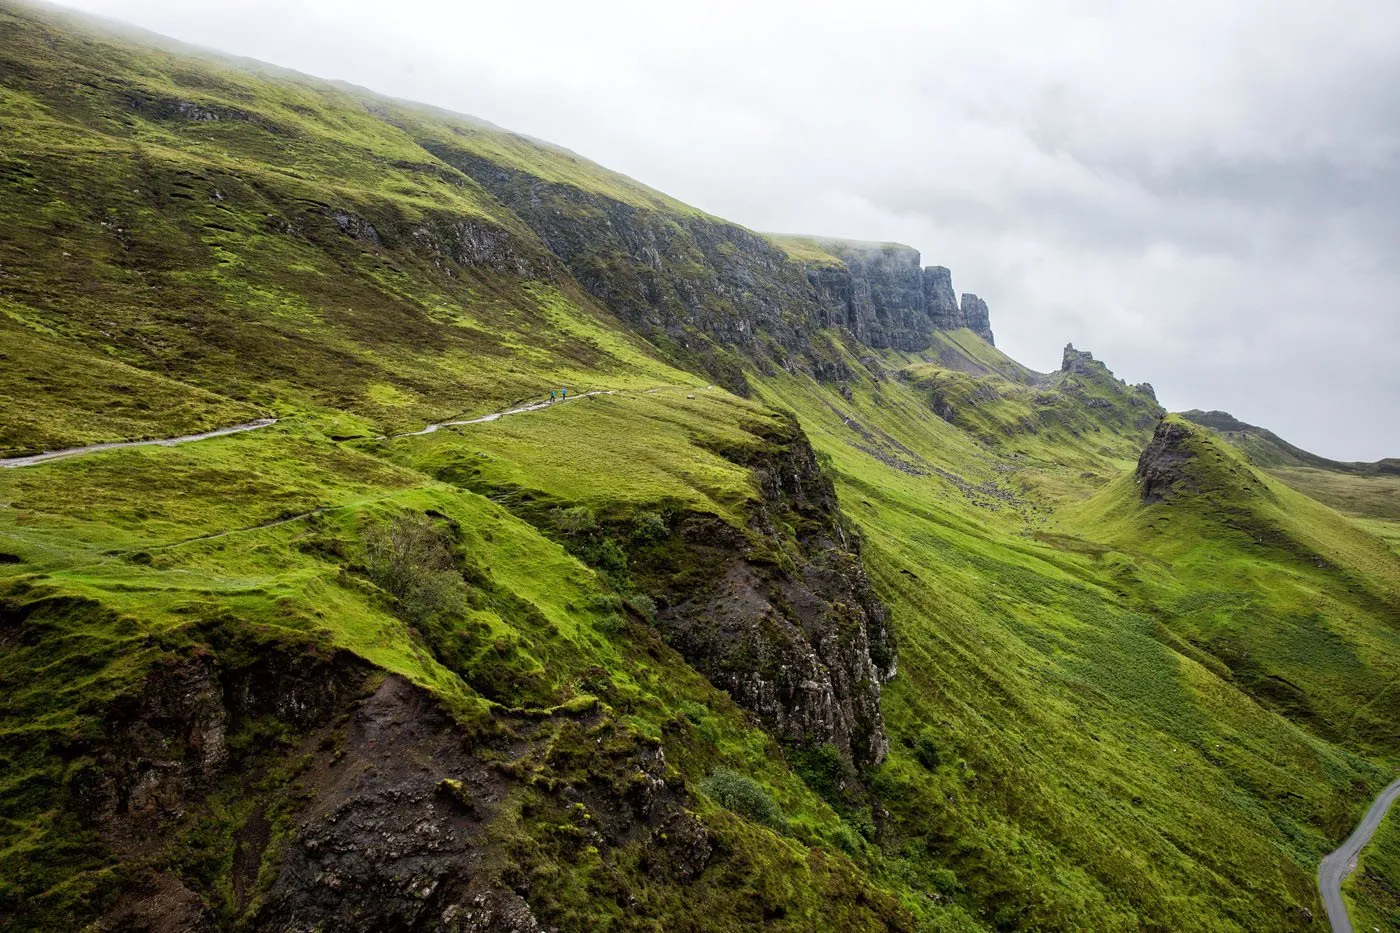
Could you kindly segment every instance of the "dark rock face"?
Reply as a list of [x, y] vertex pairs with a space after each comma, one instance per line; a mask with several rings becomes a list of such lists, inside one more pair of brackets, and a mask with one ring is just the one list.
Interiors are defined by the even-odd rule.
[[918, 251], [901, 246], [887, 245], [867, 248], [850, 247], [841, 251], [842, 266], [813, 266], [804, 270], [825, 312], [820, 317], [842, 328], [860, 342], [877, 349], [888, 348], [917, 351], [927, 347], [933, 324], [925, 306], [923, 278]]
[[[857, 540], [842, 530], [833, 486], [821, 471], [811, 448], [795, 425], [769, 438], [774, 446], [749, 461], [762, 489], [762, 504], [750, 521], [756, 541], [711, 516], [690, 515], [676, 532], [684, 545], [688, 567], [647, 563], [647, 554], [639, 555], [638, 570], [653, 583], [665, 605], [657, 620], [668, 641], [695, 667], [759, 718], [767, 730], [788, 744], [802, 747], [833, 746], [858, 767], [879, 764], [888, 746], [880, 708], [881, 685], [895, 674], [895, 649], [884, 606], [878, 601], [860, 564]], [[790, 538], [780, 529], [796, 529]]]
[[932, 325], [936, 329], [955, 329], [966, 325], [966, 321], [960, 308], [952, 283], [950, 270], [942, 266], [928, 266], [923, 271], [923, 282], [924, 304], [930, 316]]
[[[133, 874], [98, 926], [101, 930], [206, 931], [227, 927], [216, 918], [236, 916], [240, 928], [308, 933], [315, 930], [440, 930], [461, 933], [539, 933], [552, 928], [531, 908], [529, 873], [489, 830], [506, 800], [527, 793], [559, 814], [587, 813], [582, 846], [641, 846], [650, 869], [682, 884], [706, 868], [715, 851], [682, 783], [669, 780], [662, 746], [609, 725], [596, 711], [515, 722], [485, 738], [463, 730], [428, 693], [396, 676], [379, 679], [367, 664], [347, 655], [288, 654], [273, 648], [248, 667], [225, 670], [208, 654], [160, 664], [139, 691], [111, 707], [106, 732], [71, 785], [70, 806], [105, 845], [125, 860], [163, 850], [183, 832], [208, 833], [206, 798], [233, 774], [261, 774], [277, 768], [296, 776], [281, 790], [246, 789], [247, 815], [235, 832], [228, 899], [220, 903], [207, 884], [181, 877], [171, 865]], [[231, 749], [227, 738], [255, 718], [288, 724], [298, 740], [292, 747]], [[556, 777], [543, 789], [528, 782], [531, 769], [547, 766]], [[553, 761], [563, 736], [573, 736], [570, 768]], [[272, 845], [274, 809], [289, 826]]]
[[1091, 352], [1077, 350], [1071, 343], [1066, 345], [1063, 354], [1060, 372], [1066, 374], [1089, 375], [1109, 372], [1102, 362], [1095, 360]]
[[1185, 468], [1197, 456], [1189, 445], [1192, 434], [1191, 429], [1182, 424], [1164, 419], [1159, 422], [1152, 439], [1140, 457], [1135, 476], [1140, 486], [1140, 495], [1145, 505], [1169, 501], [1181, 492], [1194, 489], [1195, 485]]
[[990, 343], [995, 344], [989, 321], [989, 311], [985, 301], [974, 294], [966, 293], [962, 295], [960, 311], [963, 323], [962, 325], [972, 330]]
[[832, 363], [821, 351], [820, 329], [836, 327], [868, 346], [917, 352], [928, 347], [933, 329], [970, 326], [990, 340], [985, 304], [958, 308], [946, 268], [921, 269], [918, 251], [898, 245], [831, 244], [842, 264], [799, 264], [766, 238], [737, 226], [702, 215], [679, 215], [641, 208], [564, 184], [552, 183], [468, 153], [429, 143], [432, 152], [478, 182], [526, 223], [592, 296], [633, 327], [716, 371], [712, 357], [732, 350], [822, 377]]

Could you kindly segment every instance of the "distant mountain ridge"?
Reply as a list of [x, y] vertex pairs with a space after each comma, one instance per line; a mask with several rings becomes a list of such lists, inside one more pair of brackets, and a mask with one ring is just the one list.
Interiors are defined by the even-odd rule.
[[1307, 467], [1357, 475], [1400, 475], [1400, 458], [1385, 458], [1371, 463], [1336, 461], [1310, 452], [1288, 442], [1270, 430], [1239, 420], [1229, 413], [1217, 410], [1207, 411], [1194, 409], [1180, 414], [1188, 420], [1216, 431], [1237, 447], [1246, 452], [1255, 465], [1263, 467]]

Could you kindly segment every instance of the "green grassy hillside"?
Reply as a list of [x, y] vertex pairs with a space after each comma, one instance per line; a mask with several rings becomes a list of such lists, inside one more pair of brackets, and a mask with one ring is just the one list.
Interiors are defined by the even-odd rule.
[[[168, 437], [275, 415], [277, 425], [197, 443], [112, 450], [0, 473], [0, 926], [139, 929], [159, 918], [194, 928], [462, 928], [475, 909], [515, 928], [650, 930], [1295, 930], [1320, 912], [1314, 870], [1400, 763], [1394, 683], [1400, 615], [1400, 534], [1374, 488], [1315, 497], [1178, 418], [1077, 350], [1057, 374], [1032, 373], [968, 329], [927, 332], [917, 314], [874, 330], [855, 300], [819, 290], [850, 270], [827, 240], [748, 233], [553, 146], [455, 115], [142, 37], [117, 38], [48, 8], [0, 4], [0, 456], [95, 442]], [[409, 436], [431, 423], [495, 413], [567, 385], [569, 402]], [[1390, 877], [1383, 840], [1367, 879]]]
[[1242, 422], [1223, 412], [1190, 411], [1182, 416], [1211, 429], [1242, 452], [1252, 464], [1299, 491], [1348, 515], [1393, 523], [1400, 522], [1400, 462], [1393, 458], [1371, 463], [1340, 462], [1318, 456], [1289, 443], [1268, 430]]

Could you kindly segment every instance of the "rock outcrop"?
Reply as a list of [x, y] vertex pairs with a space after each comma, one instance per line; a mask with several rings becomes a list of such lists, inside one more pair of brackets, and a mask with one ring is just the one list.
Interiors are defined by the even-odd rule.
[[[537, 915], [529, 852], [507, 851], [517, 837], [492, 831], [493, 822], [522, 798], [565, 828], [572, 844], [602, 852], [631, 847], [652, 873], [685, 883], [700, 873], [716, 854], [706, 828], [693, 814], [694, 801], [669, 769], [661, 744], [619, 728], [595, 710], [497, 723], [499, 729], [473, 732], [460, 725], [428, 692], [396, 676], [383, 677], [350, 655], [264, 646], [252, 666], [224, 666], [212, 653], [170, 659], [152, 672], [138, 691], [111, 706], [102, 738], [92, 742], [70, 788], [69, 806], [98, 843], [127, 861], [207, 840], [229, 818], [232, 857], [216, 885], [167, 859], [151, 859], [125, 876], [97, 929], [213, 931], [230, 927], [269, 930], [447, 930], [482, 933], [542, 933], [554, 925]], [[232, 812], [218, 796], [231, 775], [255, 775]], [[253, 742], [247, 738], [266, 722], [289, 733]], [[548, 762], [553, 776], [546, 786], [529, 778]], [[569, 769], [553, 760], [567, 749]]]
[[1135, 473], [1142, 501], [1147, 505], [1169, 501], [1182, 492], [1193, 490], [1196, 486], [1186, 467], [1197, 457], [1189, 442], [1194, 434], [1189, 426], [1171, 419], [1163, 419], [1158, 424], [1151, 441], [1141, 454]]
[[656, 620], [667, 640], [697, 669], [761, 721], [769, 732], [792, 747], [833, 746], [857, 768], [881, 763], [888, 746], [880, 706], [881, 685], [895, 674], [895, 649], [885, 607], [879, 602], [859, 561], [859, 540], [843, 528], [832, 482], [822, 471], [807, 440], [795, 423], [767, 434], [761, 452], [735, 456], [753, 470], [762, 494], [747, 534], [710, 516], [691, 514], [680, 520], [669, 543], [634, 555], [634, 569], [662, 605]]
[[994, 344], [994, 338], [990, 327], [989, 312], [986, 302], [975, 294], [963, 293], [960, 310], [961, 318], [961, 325], [973, 331], [990, 343]]

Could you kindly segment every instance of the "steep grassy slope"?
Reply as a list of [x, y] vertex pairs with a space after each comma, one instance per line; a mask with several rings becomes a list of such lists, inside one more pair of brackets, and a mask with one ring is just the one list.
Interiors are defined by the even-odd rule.
[[[1376, 593], [1357, 600], [1349, 578], [1313, 582], [1326, 600], [1295, 619], [1300, 588], [1276, 592], [1277, 581], [1307, 574], [1311, 561], [1200, 528], [1176, 528], [1148, 541], [1123, 538], [1097, 517], [1096, 503], [1133, 489], [1131, 476], [1113, 481], [1083, 507], [1038, 519], [1050, 501], [1035, 494], [1035, 466], [989, 455], [966, 459], [953, 490], [939, 481], [953, 446], [927, 412], [898, 399], [902, 386], [877, 382], [845, 404], [808, 385], [774, 390], [800, 411], [816, 445], [831, 455], [844, 503], [866, 536], [870, 568], [891, 599], [901, 641], [901, 675], [886, 694], [892, 758], [877, 782], [907, 856], [948, 866], [998, 927], [1132, 926], [1144, 921], [1172, 928], [1290, 928], [1314, 905], [1314, 860], [1346, 831], [1365, 794], [1386, 775], [1344, 746], [1395, 754], [1390, 701], [1396, 615], [1391, 597], [1398, 566], [1376, 554], [1373, 542], [1333, 515], [1336, 550], [1368, 560]], [[1282, 654], [1319, 710], [1288, 708], [1239, 674], [1256, 664], [1272, 673]], [[1247, 568], [1236, 577], [1182, 575], [1183, 562], [1153, 551], [1156, 545], [1195, 543]], [[1067, 449], [1060, 496], [1078, 486], [1082, 497], [1115, 471], [1112, 445], [1106, 445], [1092, 477], [1084, 477], [1082, 454]], [[1244, 644], [1199, 637], [1197, 604], [1223, 600], [1214, 614], [1247, 633]], [[870, 456], [864, 436], [876, 427], [893, 436], [898, 425], [909, 449], [901, 463]], [[1310, 676], [1305, 668], [1320, 652], [1338, 658], [1339, 667]]]
[[[353, 412], [380, 427], [405, 427], [476, 404], [486, 409], [553, 383], [608, 378], [617, 386], [682, 380], [584, 295], [533, 235], [470, 179], [434, 158], [403, 132], [373, 116], [346, 90], [268, 69], [250, 72], [160, 51], [101, 44], [27, 9], [8, 7], [0, 13], [4, 128], [0, 322], [6, 336], [0, 396], [27, 416], [6, 423], [0, 448], [15, 451], [197, 428], [245, 418], [249, 411], [285, 413], [309, 407]], [[99, 370], [103, 382], [65, 378], [62, 367]]]
[[[1059, 373], [1034, 374], [959, 323], [946, 270], [923, 269], [913, 249], [758, 236], [560, 150], [488, 125], [271, 69], [103, 35], [66, 16], [0, 3], [0, 354], [0, 445], [5, 451], [174, 434], [275, 413], [277, 426], [182, 447], [129, 449], [0, 472], [0, 915], [17, 930], [176, 919], [191, 928], [328, 928], [695, 929], [1299, 929], [1318, 908], [1312, 872], [1400, 761], [1394, 698], [1400, 560], [1381, 515], [1364, 526], [1280, 484], [1184, 422], [1148, 503], [1134, 474], [1161, 413], [1152, 395], [1071, 348]], [[388, 438], [452, 416], [488, 413], [557, 385], [619, 390], [486, 422]]]

